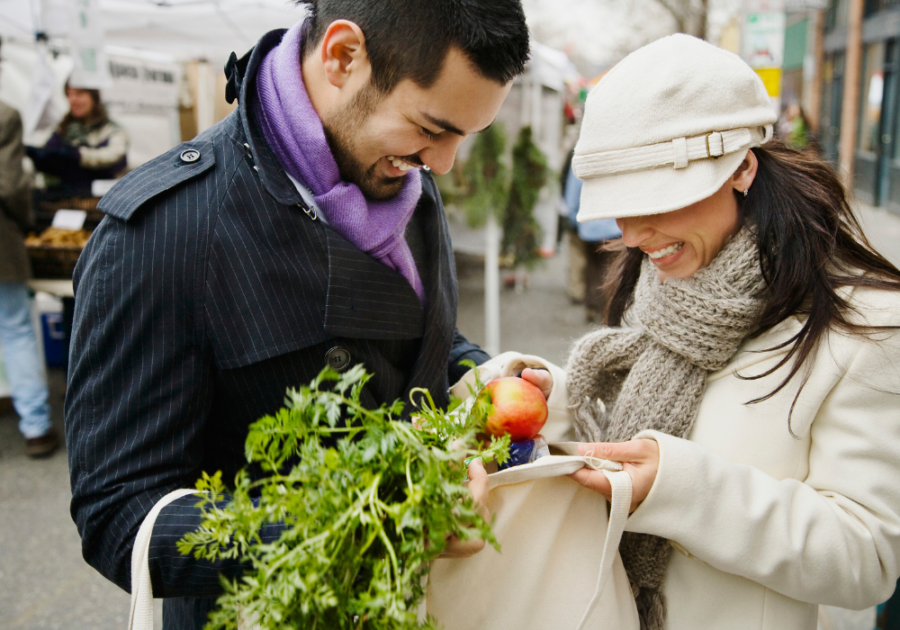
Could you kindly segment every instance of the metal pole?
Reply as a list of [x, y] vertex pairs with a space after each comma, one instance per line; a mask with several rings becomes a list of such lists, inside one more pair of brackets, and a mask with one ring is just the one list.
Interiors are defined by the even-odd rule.
[[839, 161], [841, 174], [848, 189], [853, 190], [854, 160], [856, 150], [862, 55], [862, 24], [864, 9], [864, 0], [850, 0], [847, 34], [847, 45], [846, 49], [840, 137]]
[[499, 253], [500, 229], [493, 208], [488, 214], [485, 232], [486, 239], [485, 262], [485, 351], [492, 356], [497, 356], [500, 352], [500, 315], [499, 294], [500, 290], [499, 273]]
[[812, 12], [814, 38], [813, 51], [814, 68], [812, 72], [812, 79], [807, 100], [806, 114], [813, 132], [821, 139], [822, 134], [820, 127], [821, 104], [822, 98], [822, 73], [824, 54], [823, 37], [824, 9]]

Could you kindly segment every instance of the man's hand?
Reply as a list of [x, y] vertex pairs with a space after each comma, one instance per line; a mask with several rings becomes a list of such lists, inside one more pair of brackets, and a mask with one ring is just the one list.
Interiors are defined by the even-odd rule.
[[[468, 466], [469, 490], [473, 497], [476, 505], [483, 517], [490, 522], [491, 515], [486, 505], [489, 488], [487, 473], [480, 459], [475, 459]], [[447, 547], [440, 557], [445, 558], [463, 558], [471, 556], [482, 550], [485, 545], [484, 540], [476, 539], [463, 541], [455, 536], [451, 536]]]
[[533, 384], [539, 388], [543, 394], [545, 398], [549, 398], [553, 385], [553, 378], [548, 370], [540, 368], [525, 368], [521, 374], [521, 378]]
[[[659, 446], [655, 440], [647, 439], [637, 439], [619, 443], [585, 443], [578, 446], [579, 455], [589, 455], [622, 463], [624, 470], [628, 472], [632, 479], [632, 503], [629, 511], [633, 512], [648, 495], [656, 478], [659, 465]], [[601, 493], [611, 502], [611, 486], [605, 474], [585, 467], [569, 475], [582, 485]]]

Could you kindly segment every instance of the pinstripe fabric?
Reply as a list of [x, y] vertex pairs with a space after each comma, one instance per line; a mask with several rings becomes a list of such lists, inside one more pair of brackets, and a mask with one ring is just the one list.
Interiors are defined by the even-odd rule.
[[[249, 423], [281, 406], [285, 388], [308, 382], [325, 365], [325, 352], [340, 345], [375, 374], [363, 394], [367, 405], [407, 398], [411, 387], [428, 387], [443, 403], [449, 383], [465, 371], [454, 364], [465, 356], [481, 362], [488, 357], [456, 332], [456, 280], [445, 216], [435, 184], [428, 176], [408, 239], [420, 239], [417, 262], [429, 303], [424, 309], [406, 279], [360, 251], [302, 209], [299, 194], [278, 166], [243, 104], [253, 101], [245, 80], [237, 113], [195, 139], [133, 171], [104, 198], [100, 208], [107, 213], [80, 259], [75, 273], [76, 307], [65, 414], [73, 496], [71, 510], [82, 538], [84, 559], [125, 590], [129, 589], [131, 547], [140, 522], [156, 501], [172, 489], [192, 486], [202, 471], [222, 470], [227, 481], [243, 463], [243, 445]], [[200, 522], [193, 497], [182, 498], [163, 510], [154, 528], [149, 559], [155, 596], [165, 597], [164, 628], [201, 628], [212, 597], [220, 592], [219, 574], [236, 575], [241, 568], [234, 563], [199, 562], [179, 555], [174, 543]], [[282, 35], [278, 31], [265, 36], [247, 61], [247, 74], [254, 73], [260, 58]], [[179, 158], [186, 148], [196, 149], [202, 157], [194, 163]], [[270, 527], [265, 538], [277, 537], [279, 526]]]

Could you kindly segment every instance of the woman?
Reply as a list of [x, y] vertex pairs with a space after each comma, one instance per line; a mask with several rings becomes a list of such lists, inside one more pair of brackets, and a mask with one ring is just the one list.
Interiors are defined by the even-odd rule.
[[[865, 609], [891, 596], [900, 567], [900, 272], [869, 246], [849, 208], [840, 182], [825, 163], [771, 141], [775, 113], [761, 81], [738, 57], [691, 37], [675, 34], [636, 51], [611, 71], [590, 94], [573, 168], [584, 183], [579, 220], [616, 218], [626, 247], [614, 267], [606, 326], [576, 342], [567, 365], [567, 388], [582, 451], [622, 462], [633, 478], [634, 499], [621, 551], [645, 629], [815, 629], [818, 604]], [[581, 484], [609, 494], [604, 475], [584, 469], [572, 476]]]
[[48, 187], [66, 195], [91, 196], [91, 182], [97, 179], [112, 179], [122, 174], [127, 164], [126, 156], [129, 142], [127, 132], [109, 118], [101, 101], [99, 90], [73, 87], [67, 83], [65, 89], [70, 109], [44, 147], [26, 147], [27, 153], [34, 163], [36, 169], [51, 176]]

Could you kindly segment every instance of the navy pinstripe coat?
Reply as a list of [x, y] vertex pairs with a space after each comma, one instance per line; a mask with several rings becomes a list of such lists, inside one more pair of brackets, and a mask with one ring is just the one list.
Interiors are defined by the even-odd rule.
[[[465, 371], [457, 362], [465, 357], [480, 363], [489, 357], [456, 332], [457, 290], [454, 264], [442, 204], [432, 178], [423, 176], [424, 192], [407, 233], [427, 295], [427, 310], [404, 278], [356, 248], [309, 212], [266, 144], [247, 105], [254, 107], [253, 77], [264, 54], [281, 40], [282, 30], [265, 35], [247, 57], [229, 63], [231, 95], [240, 95], [240, 108], [215, 127], [129, 174], [100, 202], [106, 215], [82, 255], [75, 272], [76, 304], [65, 414], [72, 492], [71, 512], [82, 537], [84, 559], [123, 589], [130, 589], [130, 553], [139, 524], [156, 501], [173, 489], [192, 486], [202, 471], [222, 470], [227, 481], [244, 464], [243, 445], [249, 423], [280, 408], [286, 388], [308, 382], [322, 369], [328, 349], [340, 347], [375, 374], [363, 394], [369, 406], [407, 397], [412, 387], [428, 387], [440, 402], [446, 401], [448, 385]], [[150, 559], [154, 596], [165, 597], [164, 628], [201, 628], [213, 597], [220, 592], [219, 574], [233, 575], [238, 567], [228, 563], [199, 562], [179, 555], [174, 543], [200, 522], [189, 496], [164, 509], [153, 531]]]

